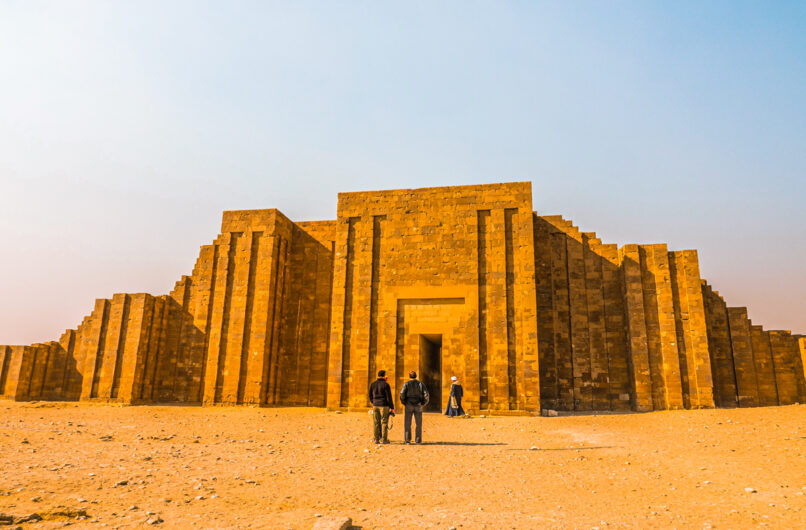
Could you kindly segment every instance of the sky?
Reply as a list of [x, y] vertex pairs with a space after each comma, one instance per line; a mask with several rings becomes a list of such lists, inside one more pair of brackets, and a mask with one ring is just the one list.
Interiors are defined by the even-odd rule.
[[293, 220], [335, 219], [338, 192], [530, 180], [533, 184], [533, 206], [540, 215], [560, 214], [609, 243], [668, 243], [670, 249], [699, 249], [701, 274], [734, 306], [746, 306], [755, 325], [806, 332], [806, 3], [781, 1], [555, 2], [375, 2], [30, 1], [0, 0], [0, 345], [56, 340], [92, 310], [95, 299], [121, 292], [167, 293], [182, 274], [190, 274], [200, 247], [216, 238], [224, 209], [278, 208]]

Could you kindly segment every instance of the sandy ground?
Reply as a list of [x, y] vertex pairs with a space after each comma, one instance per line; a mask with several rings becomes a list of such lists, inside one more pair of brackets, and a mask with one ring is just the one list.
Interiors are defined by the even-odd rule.
[[[424, 445], [402, 445], [402, 416], [395, 417], [390, 446], [372, 445], [368, 414], [327, 412], [320, 409], [207, 408], [150, 406], [124, 407], [93, 404], [0, 402], [0, 513], [18, 516], [39, 512], [45, 520], [24, 527], [53, 528], [69, 524], [76, 526], [142, 527], [148, 518], [163, 520], [150, 528], [199, 527], [310, 528], [320, 516], [347, 515], [360, 528], [491, 528], [694, 527], [737, 528], [764, 525], [785, 528], [806, 527], [806, 406], [563, 417], [500, 417], [452, 419], [436, 414], [426, 414]], [[89, 517], [76, 519], [82, 508]]]

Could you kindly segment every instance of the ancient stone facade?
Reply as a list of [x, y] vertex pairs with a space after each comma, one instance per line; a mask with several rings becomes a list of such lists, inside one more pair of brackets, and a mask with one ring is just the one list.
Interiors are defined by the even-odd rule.
[[434, 410], [445, 407], [452, 374], [464, 384], [466, 409], [497, 414], [535, 413], [541, 410], [651, 410], [772, 405], [806, 402], [806, 338], [751, 324], [745, 308], [730, 307], [700, 276], [696, 250], [670, 251], [663, 245], [606, 245], [593, 233], [584, 233], [559, 216], [540, 216], [532, 210], [530, 182], [505, 184], [339, 194], [337, 221], [292, 222], [277, 210], [225, 211], [220, 236], [202, 248], [191, 275], [183, 277], [169, 295], [121, 294], [96, 301], [95, 308], [75, 330], [67, 330], [59, 341], [27, 346], [0, 346], [0, 396], [18, 400], [93, 400], [131, 403], [174, 402], [210, 404], [302, 405], [352, 409], [367, 407], [367, 388], [378, 369], [385, 369], [396, 392], [411, 370], [417, 370], [431, 390]]

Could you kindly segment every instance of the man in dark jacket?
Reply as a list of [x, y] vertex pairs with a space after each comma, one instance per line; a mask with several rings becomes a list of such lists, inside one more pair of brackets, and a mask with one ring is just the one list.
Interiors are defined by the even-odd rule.
[[422, 443], [422, 413], [423, 407], [429, 402], [429, 395], [428, 391], [423, 383], [417, 380], [417, 375], [414, 370], [409, 373], [410, 380], [405, 383], [400, 393], [400, 400], [405, 405], [404, 424], [404, 443], [407, 444], [411, 442], [411, 426], [412, 416], [414, 416], [416, 422], [415, 443]]
[[388, 444], [388, 428], [390, 413], [394, 415], [394, 403], [392, 397], [390, 386], [386, 380], [386, 374], [385, 370], [379, 370], [377, 380], [370, 385], [369, 392], [369, 399], [373, 409], [374, 444], [382, 443]]

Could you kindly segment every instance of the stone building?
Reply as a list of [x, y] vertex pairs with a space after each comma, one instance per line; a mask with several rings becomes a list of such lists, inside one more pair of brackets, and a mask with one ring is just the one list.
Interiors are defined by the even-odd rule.
[[749, 321], [746, 309], [731, 307], [700, 276], [696, 250], [669, 251], [664, 244], [618, 246], [602, 243], [595, 233], [582, 232], [560, 216], [540, 216], [532, 210], [530, 182], [339, 194], [337, 221], [293, 222], [276, 210], [224, 211], [221, 233], [210, 245], [202, 246], [194, 269], [168, 295], [124, 294], [97, 300], [91, 313], [73, 330], [66, 331], [58, 341], [24, 346], [0, 346], [0, 396], [18, 400], [69, 400], [219, 404], [296, 405], [349, 409], [367, 407], [367, 389], [378, 369], [385, 369], [396, 392], [411, 369], [417, 370], [431, 390], [433, 410], [444, 408], [452, 374], [464, 384], [466, 409], [497, 414], [535, 413], [541, 410], [649, 410], [773, 405], [806, 402], [806, 338], [783, 331], [767, 331]]

